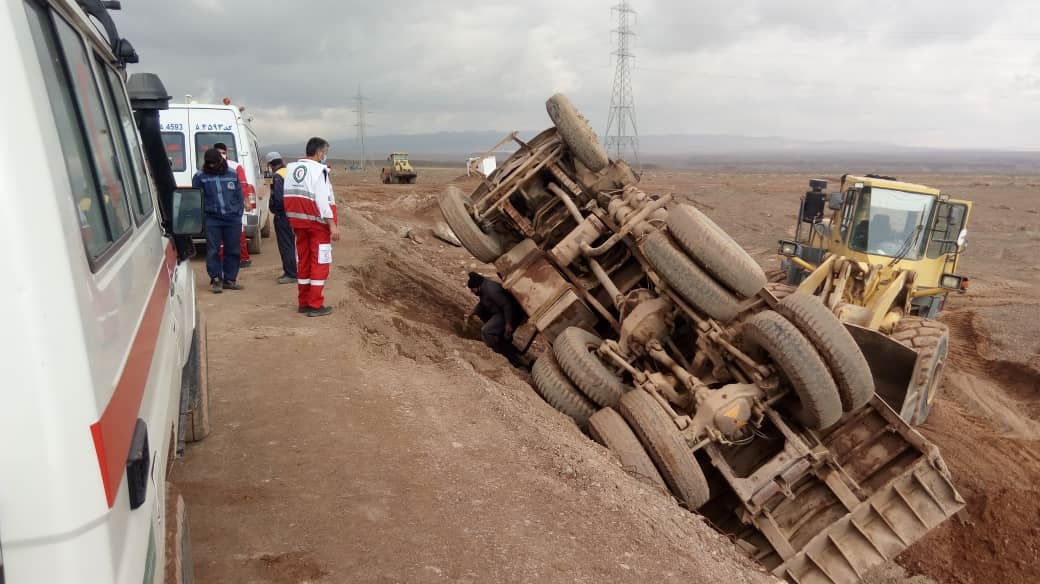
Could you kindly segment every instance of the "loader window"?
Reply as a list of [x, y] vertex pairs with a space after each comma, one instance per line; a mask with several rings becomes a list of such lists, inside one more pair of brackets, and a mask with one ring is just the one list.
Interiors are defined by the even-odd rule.
[[956, 252], [964, 243], [964, 237], [966, 233], [965, 227], [967, 212], [967, 206], [960, 203], [953, 203], [943, 202], [938, 205], [936, 216], [929, 234], [927, 253], [928, 258], [935, 259], [948, 253]]
[[920, 260], [926, 240], [925, 234], [935, 201], [933, 196], [879, 188], [873, 188], [863, 191], [852, 216], [849, 247], [857, 251], [878, 255]]

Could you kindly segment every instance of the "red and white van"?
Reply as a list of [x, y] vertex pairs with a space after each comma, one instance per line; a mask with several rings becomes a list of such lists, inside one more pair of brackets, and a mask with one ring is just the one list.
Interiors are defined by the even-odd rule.
[[156, 76], [145, 77], [138, 98], [128, 95], [124, 63], [137, 61], [131, 45], [120, 37], [100, 0], [8, 0], [0, 5], [0, 68], [5, 72], [4, 105], [0, 120], [0, 167], [7, 180], [0, 217], [0, 245], [5, 282], [0, 295], [0, 581], [5, 584], [191, 582], [191, 566], [183, 500], [166, 478], [179, 444], [205, 436], [207, 420], [205, 328], [196, 309], [193, 272], [187, 258], [191, 238], [201, 227], [201, 192], [176, 189], [160, 139], [158, 109], [170, 101]]
[[160, 113], [162, 134], [172, 169], [178, 185], [186, 188], [191, 186], [193, 175], [201, 168], [204, 152], [218, 142], [228, 146], [228, 159], [238, 162], [245, 169], [247, 199], [243, 220], [250, 254], [262, 253], [261, 239], [271, 235], [272, 220], [268, 206], [269, 187], [263, 179], [263, 161], [258, 139], [242, 109], [226, 100], [225, 105], [195, 103], [190, 101], [185, 104], [171, 104], [170, 108]]

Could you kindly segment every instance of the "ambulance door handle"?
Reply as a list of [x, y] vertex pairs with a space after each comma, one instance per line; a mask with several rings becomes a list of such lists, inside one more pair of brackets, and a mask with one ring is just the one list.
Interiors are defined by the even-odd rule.
[[146, 501], [149, 478], [150, 460], [147, 426], [143, 419], [138, 418], [136, 422], [126, 465], [126, 472], [131, 510], [137, 509]]

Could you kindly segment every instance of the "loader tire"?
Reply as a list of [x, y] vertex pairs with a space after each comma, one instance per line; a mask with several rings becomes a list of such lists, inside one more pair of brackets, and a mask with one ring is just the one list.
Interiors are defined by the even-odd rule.
[[488, 263], [494, 262], [503, 252], [501, 243], [495, 236], [484, 233], [474, 221], [468, 210], [470, 203], [468, 198], [458, 187], [450, 186], [438, 197], [439, 207], [446, 222], [466, 249], [481, 262]]
[[553, 343], [553, 352], [559, 365], [576, 386], [591, 400], [602, 407], [614, 407], [625, 392], [632, 388], [624, 383], [617, 373], [608, 368], [593, 351], [604, 342], [598, 336], [583, 329], [571, 326], [558, 335]]
[[919, 398], [912, 424], [917, 425], [926, 421], [934, 404], [943, 377], [944, 369], [949, 349], [949, 331], [946, 325], [937, 321], [921, 317], [905, 316], [894, 327], [891, 337], [908, 347], [914, 349], [918, 354], [913, 377], [908, 393], [916, 392]]
[[695, 457], [676, 427], [660, 405], [645, 391], [637, 390], [626, 393], [620, 402], [620, 412], [640, 441], [673, 494], [685, 506], [693, 512], [704, 505], [710, 498], [710, 492], [706, 478]]
[[670, 240], [664, 232], [658, 232], [646, 237], [642, 249], [647, 259], [667, 283], [685, 300], [714, 319], [725, 322], [733, 320], [738, 315], [740, 302], [733, 294], [724, 288], [694, 262]]
[[743, 327], [743, 338], [745, 350], [754, 356], [760, 356], [763, 352], [769, 356], [792, 387], [798, 399], [798, 405], [791, 408], [797, 419], [806, 427], [812, 430], [823, 430], [837, 422], [842, 415], [842, 404], [837, 387], [824, 361], [808, 339], [792, 323], [775, 312], [767, 310], [759, 313], [747, 320]]
[[875, 385], [869, 365], [859, 346], [840, 320], [816, 297], [804, 292], [795, 291], [779, 302], [775, 308], [776, 312], [790, 321], [811, 341], [830, 370], [840, 396], [843, 410], [850, 413], [868, 403], [875, 391]]
[[540, 396], [557, 410], [571, 417], [580, 427], [584, 428], [589, 424], [589, 419], [596, 411], [596, 406], [573, 385], [559, 365], [556, 359], [551, 351], [547, 351], [536, 360], [532, 370], [532, 375], [535, 387]]
[[578, 111], [566, 96], [558, 93], [549, 98], [546, 103], [547, 112], [557, 129], [563, 141], [571, 151], [574, 157], [581, 161], [591, 172], [599, 172], [609, 164], [609, 158], [607, 152], [599, 142], [594, 132], [588, 122]]
[[660, 488], [664, 491], [668, 490], [667, 486], [650, 457], [630, 427], [620, 415], [613, 409], [608, 407], [600, 410], [589, 419], [588, 429], [591, 436], [594, 440], [605, 447], [617, 456], [624, 470], [642, 480]]
[[691, 205], [681, 205], [669, 210], [666, 221], [671, 235], [683, 250], [708, 272], [713, 275], [725, 286], [744, 297], [749, 297], [757, 293], [768, 282], [764, 271], [746, 251], [712, 220]]

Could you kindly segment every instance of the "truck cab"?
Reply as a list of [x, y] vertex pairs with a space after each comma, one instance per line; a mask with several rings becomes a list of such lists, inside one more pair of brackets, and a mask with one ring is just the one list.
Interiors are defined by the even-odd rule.
[[206, 433], [205, 328], [196, 307], [194, 278], [184, 240], [201, 229], [201, 192], [176, 189], [159, 137], [158, 112], [170, 100], [157, 77], [148, 75], [140, 93], [128, 94], [125, 64], [138, 60], [131, 44], [119, 35], [104, 3], [93, 0], [16, 0], [0, 5], [0, 64], [8, 77], [0, 133], [3, 151], [14, 154], [0, 158], [5, 174], [29, 186], [7, 191], [0, 235], [8, 284], [0, 294], [0, 439], [6, 445], [0, 455], [0, 581], [9, 584], [53, 582], [191, 582], [191, 567], [184, 500], [167, 478], [169, 467], [185, 440], [200, 439]]

